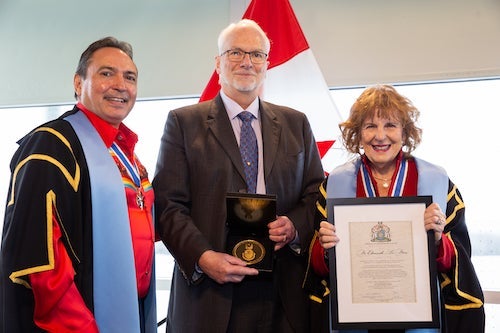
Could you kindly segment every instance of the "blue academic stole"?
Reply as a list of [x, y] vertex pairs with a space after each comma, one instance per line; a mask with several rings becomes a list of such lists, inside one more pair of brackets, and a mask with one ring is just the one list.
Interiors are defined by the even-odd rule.
[[[140, 324], [136, 274], [127, 202], [121, 174], [98, 133], [84, 114], [80, 111], [65, 118], [73, 127], [82, 145], [89, 171], [91, 187], [92, 209], [93, 248], [94, 314], [100, 332], [107, 333], [121, 332], [128, 333], [135, 333], [140, 332]], [[153, 273], [149, 292], [145, 302], [146, 322], [146, 332], [156, 332], [155, 278]]]

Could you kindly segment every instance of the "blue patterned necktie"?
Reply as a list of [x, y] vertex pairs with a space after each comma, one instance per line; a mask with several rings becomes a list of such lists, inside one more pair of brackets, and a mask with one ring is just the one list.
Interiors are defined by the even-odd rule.
[[256, 135], [251, 125], [252, 120], [254, 116], [249, 111], [242, 111], [238, 116], [242, 121], [240, 137], [240, 150], [245, 172], [248, 193], [256, 193], [256, 189], [258, 168], [258, 151]]

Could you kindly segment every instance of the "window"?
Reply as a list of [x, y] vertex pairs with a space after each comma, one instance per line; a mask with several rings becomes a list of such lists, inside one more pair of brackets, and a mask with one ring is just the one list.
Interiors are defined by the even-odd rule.
[[[486, 297], [487, 332], [492, 332], [500, 327], [500, 282], [497, 278], [500, 273], [500, 224], [495, 221], [496, 191], [500, 186], [500, 179], [494, 173], [497, 169], [493, 161], [499, 151], [494, 140], [500, 119], [500, 113], [497, 109], [496, 97], [500, 88], [500, 79], [439, 83], [411, 84], [396, 86], [397, 90], [411, 100], [421, 112], [419, 124], [423, 131], [423, 141], [416, 151], [415, 155], [444, 167], [463, 195], [466, 207], [466, 217], [473, 249], [473, 261]], [[197, 102], [199, 97], [182, 97], [178, 98], [138, 101], [134, 109], [125, 122], [130, 127], [139, 135], [137, 154], [148, 170], [152, 179], [164, 124], [169, 110]], [[16, 148], [16, 141], [35, 126], [56, 117], [72, 107], [72, 105], [59, 105], [10, 108], [0, 109], [2, 114], [8, 125], [0, 133], [0, 157], [0, 194], [5, 200], [7, 193], [10, 174], [9, 167], [10, 159]], [[164, 246], [160, 243], [156, 244], [157, 255], [157, 288], [158, 320], [163, 319], [167, 312], [170, 284], [173, 265], [173, 260]], [[342, 116], [346, 118], [352, 104], [364, 88], [358, 87], [331, 90], [332, 96]], [[0, 214], [3, 217], [5, 207], [1, 205]], [[158, 331], [164, 331], [164, 326]], [[2, 217], [0, 227], [3, 223]]]

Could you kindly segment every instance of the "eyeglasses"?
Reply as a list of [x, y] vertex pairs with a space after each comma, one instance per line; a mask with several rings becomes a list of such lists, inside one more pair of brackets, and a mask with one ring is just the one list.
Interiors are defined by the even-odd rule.
[[246, 54], [248, 54], [250, 59], [252, 63], [256, 64], [260, 64], [264, 63], [267, 59], [268, 54], [264, 53], [265, 52], [255, 51], [248, 52], [238, 49], [231, 49], [222, 53], [221, 56], [227, 54], [228, 59], [231, 61], [235, 62], [239, 62], [243, 60]]

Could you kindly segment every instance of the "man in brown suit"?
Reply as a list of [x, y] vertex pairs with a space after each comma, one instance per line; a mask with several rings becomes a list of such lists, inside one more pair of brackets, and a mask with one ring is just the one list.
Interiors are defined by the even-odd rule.
[[[154, 181], [158, 234], [176, 260], [173, 277], [167, 321], [167, 332], [304, 332], [308, 330], [308, 306], [307, 295], [302, 288], [302, 281], [306, 267], [308, 245], [313, 233], [312, 215], [319, 185], [325, 177], [313, 134], [306, 116], [299, 111], [265, 102], [258, 97], [267, 71], [270, 41], [260, 27], [252, 20], [243, 20], [224, 29], [218, 39], [219, 54], [216, 58], [216, 69], [222, 89], [220, 93], [212, 100], [174, 110], [169, 113], [162, 139]], [[243, 110], [253, 114], [252, 126], [256, 136], [259, 155], [256, 193], [277, 195], [277, 219], [268, 224], [270, 240], [274, 242], [274, 269], [271, 277], [264, 276], [241, 260], [226, 253], [226, 193], [248, 190], [241, 154], [239, 149], [241, 120], [238, 115]]]

